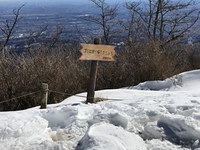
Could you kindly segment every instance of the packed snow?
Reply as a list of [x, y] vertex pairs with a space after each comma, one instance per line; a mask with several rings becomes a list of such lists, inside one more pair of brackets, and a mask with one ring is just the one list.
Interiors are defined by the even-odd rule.
[[163, 81], [148, 81], [135, 86], [118, 89], [95, 91], [95, 97], [106, 99], [106, 101], [99, 102], [95, 104], [84, 104], [85, 98], [80, 96], [86, 96], [86, 93], [81, 93], [75, 96], [70, 97], [58, 104], [48, 105], [48, 109], [40, 109], [37, 107], [25, 110], [12, 112], [0, 112], [0, 149], [3, 150], [187, 150], [191, 149], [196, 150], [200, 150], [200, 70], [194, 70], [176, 75]]

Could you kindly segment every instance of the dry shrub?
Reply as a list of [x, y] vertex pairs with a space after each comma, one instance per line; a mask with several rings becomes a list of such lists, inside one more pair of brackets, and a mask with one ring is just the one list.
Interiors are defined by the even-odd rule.
[[161, 80], [183, 71], [187, 69], [187, 67], [185, 64], [184, 59], [182, 59], [183, 55], [181, 50], [175, 45], [170, 45], [165, 47], [161, 47], [159, 43], [155, 43], [154, 41], [150, 41], [149, 43], [144, 44], [140, 44], [136, 47], [132, 48], [131, 55], [137, 55], [134, 57], [131, 56], [130, 60], [137, 63], [132, 63], [128, 62], [128, 64], [132, 64], [134, 67], [134, 76], [136, 80], [136, 83], [138, 83], [149, 80]]
[[98, 89], [105, 88], [119, 88], [121, 87], [135, 85], [141, 82], [152, 80], [162, 80], [184, 71], [192, 69], [188, 65], [187, 56], [185, 52], [181, 47], [176, 44], [163, 47], [160, 46], [160, 43], [156, 43], [153, 41], [146, 43], [140, 43], [142, 42], [135, 43], [129, 47], [126, 47], [126, 50], [117, 52], [116, 62], [106, 63], [100, 63], [97, 83], [99, 84]]
[[200, 45], [194, 45], [196, 46], [190, 45], [189, 44], [186, 48], [187, 57], [187, 61], [189, 68], [194, 69], [200, 69], [200, 62], [199, 64], [200, 60], [200, 52], [199, 47]]
[[[24, 54], [20, 56], [12, 53], [7, 53], [6, 55], [2, 55], [0, 65], [1, 69], [0, 78], [1, 87], [0, 88], [0, 97], [1, 101], [2, 101], [24, 95], [41, 90], [41, 83], [48, 83], [50, 90], [59, 92], [61, 93], [50, 92], [49, 95], [48, 103], [54, 103], [59, 102], [69, 95], [63, 93], [74, 94], [78, 92], [86, 91], [87, 82], [85, 79], [87, 78], [88, 68], [86, 63], [78, 60], [76, 52], [78, 53], [76, 45], [74, 45], [74, 49], [69, 49], [69, 46], [61, 47], [51, 50], [46, 49], [46, 47], [40, 47], [40, 49], [29, 51], [29, 53]], [[40, 105], [40, 94], [39, 93], [17, 99], [8, 103], [4, 103], [4, 110], [12, 110], [23, 109], [35, 106]]]
[[[87, 91], [87, 86], [90, 68], [90, 62], [78, 60], [80, 53], [79, 51], [80, 47], [77, 43], [69, 43], [67, 44], [62, 44], [53, 49], [48, 49], [48, 46], [43, 46], [29, 51], [24, 54], [20, 55], [9, 53], [0, 54], [0, 101], [2, 101], [41, 90], [41, 83], [47, 82], [51, 91], [49, 94], [48, 103], [56, 103], [61, 101], [69, 95]], [[197, 69], [199, 65], [200, 58], [198, 54], [198, 49], [194, 47], [191, 49], [176, 44], [163, 47], [158, 43], [151, 41], [147, 43], [138, 42], [126, 48], [125, 50], [117, 51], [116, 60], [115, 62], [99, 62], [96, 87], [97, 90], [119, 88], [134, 85], [149, 80], [162, 80], [184, 71], [188, 70]], [[35, 93], [35, 94], [19, 98], [19, 99], [4, 103], [4, 110], [13, 110], [24, 109], [40, 105], [40, 93]], [[60, 92], [58, 93], [52, 91], [54, 91]]]

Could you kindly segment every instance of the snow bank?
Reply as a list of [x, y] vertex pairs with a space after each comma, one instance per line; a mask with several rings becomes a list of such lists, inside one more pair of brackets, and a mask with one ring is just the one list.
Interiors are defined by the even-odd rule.
[[128, 87], [128, 89], [132, 89], [145, 90], [158, 90], [156, 91], [161, 90], [166, 90], [170, 89], [173, 85], [173, 81], [169, 79], [167, 79], [163, 81], [147, 81], [143, 83], [140, 83], [139, 85], [132, 87]]
[[63, 146], [57, 143], [52, 143], [52, 140], [50, 136], [49, 137], [50, 132], [49, 128], [46, 126], [48, 126], [48, 122], [36, 114], [32, 114], [32, 113], [26, 111], [18, 112], [0, 113], [0, 122], [1, 120], [0, 127], [0, 149], [3, 150], [20, 150], [22, 149], [26, 150], [45, 149], [53, 150], [58, 149], [62, 149]]
[[174, 82], [176, 86], [177, 88], [178, 86], [178, 90], [186, 91], [199, 90], [200, 90], [200, 85], [199, 87], [200, 81], [200, 70], [192, 70], [194, 71], [190, 71], [182, 73], [173, 77]]
[[200, 121], [196, 120], [191, 117], [185, 117], [180, 115], [176, 115], [176, 116], [169, 114], [171, 115], [163, 115], [158, 121], [158, 125], [159, 127], [163, 127], [165, 132], [166, 137], [168, 140], [177, 144], [181, 144], [182, 141], [182, 144], [184, 140], [185, 144], [193, 144], [194, 142], [195, 141], [200, 139]]
[[200, 90], [200, 85], [199, 87], [200, 81], [200, 70], [192, 70], [194, 71], [190, 71], [179, 74], [165, 80], [161, 81], [148, 81], [141, 83], [136, 86], [131, 86], [126, 88], [130, 89], [145, 90], [153, 90], [160, 91], [158, 90], [169, 91], [179, 90], [183, 91]]
[[146, 147], [143, 141], [140, 137], [133, 133], [128, 132], [124, 130], [120, 127], [117, 127], [113, 125], [102, 122], [102, 123], [95, 124], [90, 127], [86, 134], [79, 143], [76, 149], [77, 150], [135, 150], [139, 148], [141, 150], [146, 150]]
[[[128, 89], [117, 89], [96, 91], [94, 96], [109, 99], [105, 101], [95, 104], [83, 104], [84, 97], [73, 96], [64, 100], [61, 104], [48, 105], [47, 109], [41, 110], [37, 107], [21, 111], [13, 112], [0, 112], [0, 150], [41, 150], [45, 149], [52, 150], [115, 150], [166, 150], [187, 150], [191, 149], [195, 150], [200, 149], [200, 92], [200, 70], [193, 70], [195, 71], [185, 72], [163, 81], [148, 81], [132, 88], [132, 90]], [[81, 93], [80, 96], [86, 96], [86, 93]]]

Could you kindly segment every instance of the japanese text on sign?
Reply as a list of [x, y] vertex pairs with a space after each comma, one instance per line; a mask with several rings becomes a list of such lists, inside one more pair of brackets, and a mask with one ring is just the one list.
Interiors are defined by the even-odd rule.
[[80, 44], [84, 47], [79, 51], [83, 54], [80, 58], [80, 60], [91, 60], [108, 61], [114, 61], [115, 52], [114, 50], [115, 46], [102, 45], [86, 44]]

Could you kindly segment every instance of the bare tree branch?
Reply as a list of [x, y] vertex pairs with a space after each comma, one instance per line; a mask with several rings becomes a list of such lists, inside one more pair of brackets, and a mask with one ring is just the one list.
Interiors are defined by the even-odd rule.
[[180, 38], [194, 26], [199, 19], [199, 10], [195, 7], [196, 3], [196, 1], [195, 0], [183, 1], [180, 0], [175, 2], [171, 0], [148, 0], [147, 4], [145, 2], [136, 7], [130, 7], [135, 5], [137, 3], [135, 2], [127, 2], [126, 4], [126, 8], [136, 14], [138, 14], [133, 17], [138, 18], [143, 22], [141, 28], [145, 28], [146, 32], [142, 29], [140, 29], [147, 37], [149, 39], [159, 40], [163, 45], [167, 44]]
[[84, 18], [87, 21], [92, 22], [100, 26], [101, 26], [103, 33], [103, 38], [104, 44], [110, 44], [110, 40], [112, 37], [112, 29], [113, 27], [116, 23], [115, 19], [117, 15], [118, 9], [118, 5], [116, 5], [113, 7], [111, 7], [105, 3], [105, 0], [89, 0], [94, 3], [100, 11], [100, 15], [98, 16], [88, 16]]
[[0, 49], [1, 52], [7, 45], [13, 33], [17, 23], [18, 23], [20, 19], [19, 14], [20, 14], [20, 10], [26, 5], [24, 3], [22, 6], [17, 9], [14, 9], [13, 12], [14, 17], [13, 18], [11, 22], [10, 22], [7, 20], [3, 22], [2, 23], [2, 27], [0, 24], [0, 31], [2, 32], [5, 39], [6, 40], [2, 43], [2, 47]]

